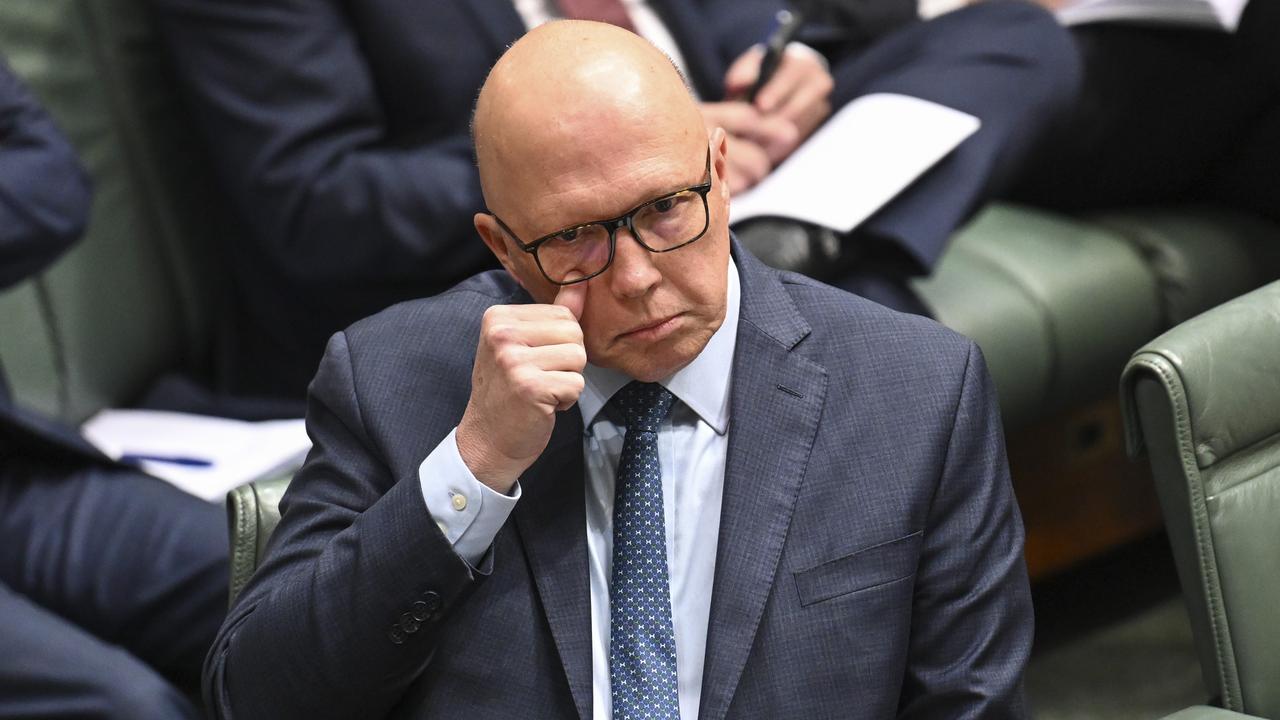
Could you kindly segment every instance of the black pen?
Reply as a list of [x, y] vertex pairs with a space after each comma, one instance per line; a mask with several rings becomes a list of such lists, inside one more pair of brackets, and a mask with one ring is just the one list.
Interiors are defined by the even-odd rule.
[[747, 97], [747, 102], [753, 103], [758, 93], [770, 80], [780, 65], [785, 49], [795, 36], [801, 25], [803, 18], [802, 14], [798, 11], [782, 9], [776, 14], [777, 26], [766, 42], [764, 55], [762, 59], [759, 74]]

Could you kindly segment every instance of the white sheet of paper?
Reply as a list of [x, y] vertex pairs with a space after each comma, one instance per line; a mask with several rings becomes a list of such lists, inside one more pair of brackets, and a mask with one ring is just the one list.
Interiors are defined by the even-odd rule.
[[[171, 462], [143, 460], [139, 464], [144, 471], [198, 497], [212, 501], [220, 500], [233, 487], [300, 465], [311, 445], [302, 419], [249, 422], [182, 413], [138, 410], [107, 409], [96, 414], [81, 426], [82, 435], [109, 456], [117, 460], [125, 455], [140, 455], [175, 459]], [[209, 466], [186, 465], [177, 459], [205, 461]]]
[[1244, 9], [1249, 0], [1069, 0], [1056, 13], [1060, 22], [1065, 25], [1073, 25], [1097, 22], [1128, 21], [1179, 25], [1234, 32], [1237, 28]]
[[798, 219], [848, 233], [951, 151], [980, 127], [979, 118], [942, 105], [910, 96], [883, 93], [864, 96], [848, 103], [757, 186], [731, 200], [731, 224], [753, 217], [773, 216]]

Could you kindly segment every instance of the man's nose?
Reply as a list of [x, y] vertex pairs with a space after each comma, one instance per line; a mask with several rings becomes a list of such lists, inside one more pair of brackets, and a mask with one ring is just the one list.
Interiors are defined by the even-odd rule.
[[622, 226], [616, 232], [615, 256], [609, 273], [611, 290], [617, 295], [623, 297], [641, 297], [661, 281], [662, 275], [654, 263], [653, 254], [636, 241], [630, 230]]

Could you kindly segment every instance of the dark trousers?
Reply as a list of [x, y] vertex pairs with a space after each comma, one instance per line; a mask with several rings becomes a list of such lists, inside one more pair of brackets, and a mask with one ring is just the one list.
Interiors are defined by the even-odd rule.
[[[991, 195], [1003, 191], [1052, 124], [1074, 104], [1080, 81], [1080, 60], [1068, 34], [1046, 10], [1020, 0], [994, 0], [979, 3], [928, 21], [912, 23], [883, 37], [859, 54], [833, 68], [836, 85], [832, 106], [839, 107], [858, 96], [874, 93], [896, 93], [928, 100], [975, 115], [983, 123], [979, 130], [855, 231], [887, 241], [882, 247], [903, 249], [920, 272], [930, 271], [943, 252], [952, 233]], [[860, 249], [875, 255], [876, 248]]]
[[1256, 212], [1280, 221], [1280, 179], [1275, 172], [1280, 153], [1280, 1], [1251, 0], [1236, 33], [1105, 23], [1077, 27], [1071, 31], [1086, 65], [1081, 100], [1065, 125], [1046, 142], [1009, 196], [1013, 199], [1068, 211], [1155, 204], [1210, 203]]
[[834, 285], [900, 311], [930, 314], [907, 284], [911, 276], [930, 273], [945, 250], [952, 234], [990, 197], [1004, 193], [1057, 120], [1074, 105], [1081, 79], [1080, 57], [1066, 30], [1044, 9], [1021, 0], [992, 0], [967, 7], [932, 20], [911, 23], [886, 35], [832, 68], [836, 84], [832, 106], [839, 107], [856, 97], [874, 93], [895, 93], [925, 99], [978, 116], [982, 124], [978, 131], [855, 230], [849, 240], [838, 272], [822, 278]]
[[82, 717], [87, 718], [179, 718], [199, 716], [188, 697], [197, 693], [202, 661], [226, 612], [228, 545], [224, 510], [134, 471], [77, 463], [58, 465], [6, 457], [0, 473], [0, 718]]

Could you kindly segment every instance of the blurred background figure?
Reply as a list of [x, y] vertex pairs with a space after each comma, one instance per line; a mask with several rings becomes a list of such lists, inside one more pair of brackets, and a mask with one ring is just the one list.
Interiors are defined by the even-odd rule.
[[[1100, 22], [1073, 26], [1070, 31], [1085, 64], [1080, 100], [1026, 167], [1010, 195], [1014, 199], [1064, 211], [1165, 204], [1216, 204], [1280, 219], [1280, 44], [1276, 40], [1280, 22], [1280, 4], [1272, 0], [1253, 0], [1246, 5], [1236, 31], [1135, 22]], [[1044, 0], [1049, 6], [1070, 5], [1059, 0]]]
[[777, 73], [750, 104], [742, 99], [758, 75], [762, 43], [771, 32], [780, 3], [775, 0], [524, 0], [494, 2], [382, 0], [359, 3], [319, 0], [152, 0], [164, 35], [224, 188], [249, 231], [230, 251], [236, 300], [233, 391], [301, 397], [329, 334], [394, 302], [438, 292], [492, 263], [473, 238], [472, 215], [483, 207], [467, 134], [471, 104], [485, 74], [503, 49], [530, 28], [557, 16], [600, 19], [634, 29], [672, 57], [700, 97], [707, 126], [724, 126], [731, 136], [730, 187], [742, 191], [768, 174], [833, 112], [857, 96], [889, 91], [928, 99], [980, 117], [982, 129], [844, 242], [832, 281], [899, 309], [924, 312], [904, 280], [932, 268], [952, 231], [991, 193], [1002, 189], [1042, 130], [1073, 99], [1079, 70], [1069, 39], [1048, 13], [1028, 1], [994, 0], [926, 22], [919, 20], [915, 0], [894, 0], [807, 7], [812, 20], [785, 54]]
[[[0, 717], [173, 718], [198, 716], [187, 697], [197, 687], [202, 660], [225, 613], [227, 582], [227, 534], [224, 510], [106, 458], [71, 429], [21, 409], [12, 402], [0, 372], [0, 648]], [[5, 64], [0, 61], [0, 290], [41, 270], [78, 238], [87, 219], [90, 186], [69, 144]]]

